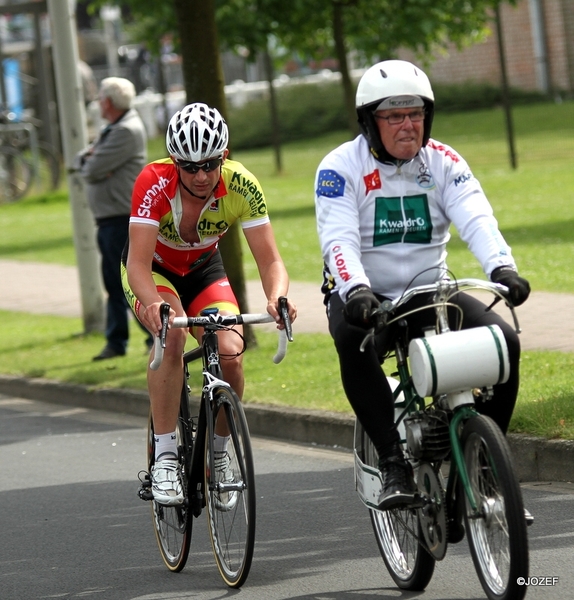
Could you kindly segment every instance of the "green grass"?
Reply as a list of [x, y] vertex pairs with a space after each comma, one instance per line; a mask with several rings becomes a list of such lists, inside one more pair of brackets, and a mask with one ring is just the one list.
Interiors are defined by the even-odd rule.
[[[146, 390], [146, 355], [143, 350], [144, 336], [136, 326], [132, 327], [132, 341], [125, 357], [95, 363], [90, 359], [100, 351], [104, 340], [101, 334], [81, 335], [81, 319], [38, 315], [21, 320], [14, 318], [14, 313], [0, 310], [0, 318], [3, 324], [3, 342], [0, 352], [0, 374], [55, 380], [94, 387]], [[289, 347], [286, 359], [277, 366], [271, 360], [277, 345], [277, 334], [258, 332], [258, 348], [247, 351], [244, 360], [246, 383], [244, 402], [352, 414], [341, 387], [336, 354], [330, 336], [321, 334], [300, 334]], [[551, 438], [574, 439], [574, 381], [571, 375], [574, 368], [574, 353], [527, 351], [522, 356], [521, 390], [510, 431]], [[200, 394], [200, 374], [197, 368], [192, 374], [191, 383], [193, 393]], [[31, 318], [34, 324], [33, 329], [29, 325]]]
[[[436, 116], [433, 136], [457, 149], [468, 161], [490, 198], [502, 230], [513, 249], [522, 274], [530, 279], [534, 290], [574, 293], [574, 237], [571, 232], [574, 225], [574, 130], [574, 103], [519, 107], [514, 112], [519, 169], [510, 169], [501, 110]], [[81, 320], [33, 315], [34, 328], [13, 318], [13, 313], [0, 312], [3, 325], [3, 342], [0, 351], [0, 373], [46, 378], [94, 386], [146, 389], [142, 333], [136, 329], [127, 357], [93, 364], [91, 357], [100, 351], [103, 341], [102, 335], [79, 336]], [[328, 151], [349, 138], [345, 132], [336, 132], [313, 140], [288, 144], [283, 149], [284, 172], [277, 176], [271, 150], [239, 151], [233, 155], [257, 175], [265, 190], [278, 243], [292, 279], [319, 284], [322, 264], [315, 227], [312, 185], [317, 165]], [[298, 334], [284, 363], [275, 366], [271, 361], [276, 342], [276, 335], [258, 333], [259, 347], [247, 352], [245, 401], [351, 413], [340, 384], [336, 354], [328, 335]], [[523, 352], [521, 390], [510, 429], [551, 438], [574, 439], [574, 386], [572, 377], [574, 353]], [[3, 235], [0, 239], [0, 258], [74, 265], [76, 261], [73, 245], [70, 212], [65, 191], [0, 206]], [[448, 264], [457, 276], [481, 276], [480, 267], [453, 231]], [[248, 279], [258, 278], [255, 266], [245, 246], [245, 266]], [[163, 155], [163, 140], [153, 140], [150, 145], [150, 159]], [[198, 374], [193, 383], [197, 392]]]

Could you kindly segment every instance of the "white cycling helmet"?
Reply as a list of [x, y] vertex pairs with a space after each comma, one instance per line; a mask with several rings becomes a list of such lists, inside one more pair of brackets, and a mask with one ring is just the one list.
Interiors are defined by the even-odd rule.
[[424, 106], [426, 115], [424, 123], [423, 146], [427, 144], [430, 136], [434, 111], [434, 95], [429, 79], [423, 71], [410, 62], [399, 60], [387, 60], [376, 64], [369, 68], [363, 75], [358, 85], [356, 96], [356, 107], [359, 125], [371, 148], [375, 155], [382, 160], [388, 159], [390, 156], [382, 144], [378, 128], [373, 115], [374, 111], [395, 108], [403, 108]]
[[228, 126], [218, 110], [202, 103], [192, 103], [173, 115], [169, 122], [166, 135], [166, 146], [169, 154], [179, 160], [197, 162], [221, 156], [228, 145]]

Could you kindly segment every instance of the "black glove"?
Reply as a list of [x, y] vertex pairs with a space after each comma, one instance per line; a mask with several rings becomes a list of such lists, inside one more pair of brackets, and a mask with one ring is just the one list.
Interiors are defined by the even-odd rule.
[[525, 279], [519, 276], [517, 272], [510, 266], [503, 266], [495, 269], [491, 274], [491, 280], [492, 282], [501, 284], [507, 287], [509, 291], [509, 299], [513, 306], [518, 306], [524, 303], [528, 298], [531, 290], [529, 282]]
[[380, 303], [368, 286], [364, 285], [359, 285], [351, 290], [347, 295], [347, 301], [344, 308], [344, 313], [346, 321], [350, 324], [368, 329], [372, 324], [370, 318], [371, 312], [375, 309], [379, 307]]

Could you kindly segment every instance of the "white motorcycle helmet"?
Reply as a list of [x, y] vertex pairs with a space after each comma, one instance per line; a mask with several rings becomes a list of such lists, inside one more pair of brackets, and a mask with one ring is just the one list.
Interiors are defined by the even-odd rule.
[[228, 145], [228, 126], [218, 110], [202, 103], [194, 103], [184, 107], [181, 111], [176, 112], [172, 117], [169, 122], [166, 134], [166, 145], [168, 153], [177, 159], [184, 161], [200, 162], [212, 158], [221, 156]]
[[424, 124], [423, 140], [422, 145], [426, 146], [430, 137], [434, 110], [434, 95], [428, 78], [424, 72], [410, 62], [399, 60], [386, 60], [372, 66], [364, 73], [358, 85], [356, 96], [356, 107], [359, 125], [375, 157], [382, 161], [393, 159], [384, 147], [382, 143], [377, 125], [373, 115], [374, 111], [398, 107], [402, 108], [424, 106], [426, 114]]

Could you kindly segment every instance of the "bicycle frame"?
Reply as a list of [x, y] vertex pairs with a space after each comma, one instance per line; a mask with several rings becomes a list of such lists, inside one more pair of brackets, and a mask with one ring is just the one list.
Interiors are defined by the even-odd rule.
[[[205, 444], [205, 438], [206, 434], [212, 438], [214, 434], [212, 417], [216, 401], [213, 396], [213, 390], [218, 387], [231, 387], [225, 380], [224, 382], [221, 368], [217, 334], [217, 325], [205, 323], [200, 346], [189, 351], [184, 354], [184, 386], [182, 390], [181, 411], [189, 411], [189, 370], [188, 365], [195, 360], [202, 359], [202, 391], [200, 401], [199, 413], [195, 428], [191, 415], [185, 425], [186, 431], [195, 432], [197, 437], [186, 446], [191, 449], [191, 455], [186, 463], [190, 465], [190, 472], [185, 475], [188, 477], [192, 510], [194, 517], [199, 516], [205, 504], [204, 476]], [[213, 456], [209, 456], [210, 473], [214, 473]], [[242, 472], [243, 480], [246, 475]], [[241, 463], [242, 471], [244, 467]]]

